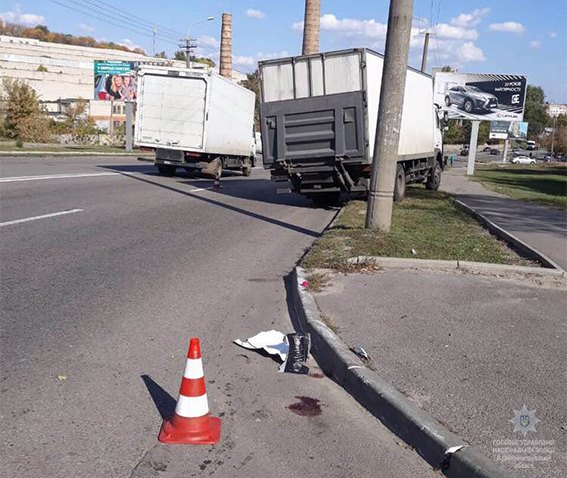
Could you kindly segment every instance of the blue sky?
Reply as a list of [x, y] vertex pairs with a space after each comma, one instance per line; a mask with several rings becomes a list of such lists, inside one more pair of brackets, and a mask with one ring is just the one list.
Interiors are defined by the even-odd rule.
[[[198, 1], [162, 0], [158, 1], [136, 0], [20, 0], [16, 2], [1, 0], [0, 15], [4, 20], [33, 25], [39, 21], [54, 31], [90, 35], [94, 37], [140, 47], [152, 54], [152, 24], [157, 24], [157, 51], [165, 50], [171, 55], [176, 48], [176, 38], [186, 34], [188, 26], [208, 16], [215, 16], [215, 20], [195, 25], [191, 32], [199, 40], [200, 54], [218, 58], [218, 41], [220, 34], [220, 14], [227, 11], [233, 13], [234, 51], [235, 70], [252, 71], [257, 59], [300, 54], [304, 0], [267, 1], [253, 0], [219, 0]], [[410, 52], [410, 65], [419, 66], [424, 29], [431, 23], [432, 38], [428, 66], [453, 65], [463, 72], [527, 74], [529, 83], [544, 87], [548, 101], [567, 103], [567, 2], [562, 0], [415, 0], [414, 15], [423, 19], [415, 19]], [[383, 52], [389, 0], [322, 0], [321, 50], [328, 50], [364, 46]], [[134, 16], [129, 23], [119, 17], [124, 11]]]

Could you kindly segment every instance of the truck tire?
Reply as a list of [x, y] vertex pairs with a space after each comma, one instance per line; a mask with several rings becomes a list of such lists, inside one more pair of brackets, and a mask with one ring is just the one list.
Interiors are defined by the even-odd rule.
[[405, 170], [402, 165], [398, 162], [396, 170], [396, 175], [394, 193], [394, 201], [398, 202], [402, 201], [405, 196], [406, 185], [406, 181]]
[[248, 177], [251, 175], [252, 169], [252, 164], [250, 159], [246, 159], [244, 162], [244, 165], [241, 170], [243, 175], [243, 176]]
[[176, 166], [164, 164], [158, 164], [157, 167], [158, 171], [161, 175], [168, 176], [174, 176], [176, 172]]
[[439, 188], [441, 180], [441, 168], [439, 164], [440, 163], [436, 161], [436, 163], [433, 169], [432, 173], [427, 180], [425, 185], [428, 190], [432, 190], [437, 191]]

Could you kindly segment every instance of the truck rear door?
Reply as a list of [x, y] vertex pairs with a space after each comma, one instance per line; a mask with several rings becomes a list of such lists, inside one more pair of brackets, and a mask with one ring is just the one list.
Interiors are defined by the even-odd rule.
[[179, 76], [149, 73], [143, 76], [140, 87], [138, 105], [140, 109], [136, 134], [137, 143], [141, 145], [167, 147], [172, 149], [193, 150], [202, 150], [204, 146], [204, 138], [207, 101], [206, 103], [208, 85], [206, 77], [198, 76]]

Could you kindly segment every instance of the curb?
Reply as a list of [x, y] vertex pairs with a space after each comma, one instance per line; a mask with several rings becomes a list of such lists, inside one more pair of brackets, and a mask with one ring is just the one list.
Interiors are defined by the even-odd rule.
[[492, 234], [508, 243], [512, 248], [525, 257], [540, 263], [544, 268], [553, 269], [566, 273], [561, 267], [539, 251], [497, 225], [480, 213], [460, 200], [452, 197], [453, 202], [459, 209], [473, 217], [487, 228]]
[[463, 271], [481, 275], [490, 275], [499, 274], [503, 275], [514, 274], [519, 274], [545, 278], [550, 277], [557, 278], [561, 278], [565, 276], [565, 271], [559, 267], [555, 269], [539, 267], [520, 266], [500, 264], [474, 262], [470, 261], [446, 260], [418, 259], [385, 257], [378, 256], [358, 256], [347, 259], [347, 263], [355, 265], [359, 264], [372, 263], [382, 268], [397, 269], [412, 269], [427, 270], [450, 271]]
[[321, 321], [319, 312], [313, 296], [300, 285], [306, 278], [304, 269], [296, 267], [291, 275], [291, 308], [300, 329], [311, 334], [312, 352], [321, 368], [389, 429], [417, 451], [433, 468], [441, 470], [448, 478], [510, 478], [514, 475], [486, 457], [477, 449], [449, 430], [423, 410], [415, 405], [362, 362], [331, 329]]

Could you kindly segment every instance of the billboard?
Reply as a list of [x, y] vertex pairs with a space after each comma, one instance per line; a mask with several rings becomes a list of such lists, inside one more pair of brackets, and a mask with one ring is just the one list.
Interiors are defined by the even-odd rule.
[[137, 88], [136, 73], [138, 66], [138, 62], [116, 61], [100, 61], [94, 60], [94, 99], [101, 100], [109, 100], [132, 101], [136, 99]]
[[489, 136], [490, 139], [508, 139], [509, 132], [510, 126], [510, 122], [504, 121], [492, 121]]
[[512, 139], [522, 140], [527, 141], [528, 123], [526, 122], [512, 122], [509, 132], [509, 138]]
[[434, 102], [447, 112], [450, 119], [488, 120], [511, 121], [522, 121], [527, 84], [527, 76], [514, 75], [476, 74], [447, 72], [440, 72], [435, 74], [434, 85]]

